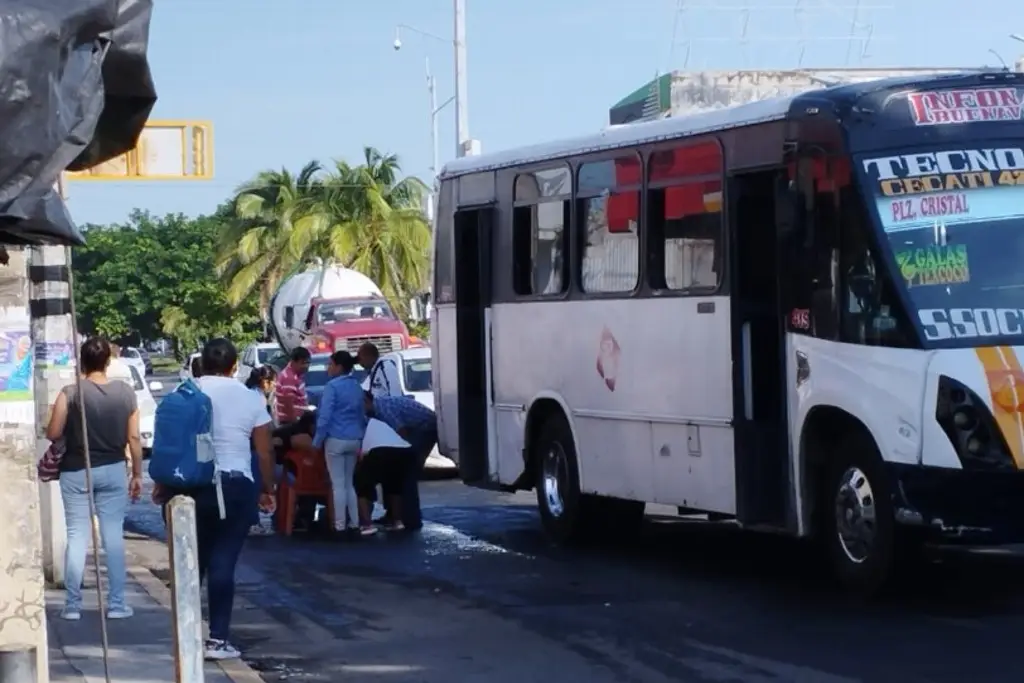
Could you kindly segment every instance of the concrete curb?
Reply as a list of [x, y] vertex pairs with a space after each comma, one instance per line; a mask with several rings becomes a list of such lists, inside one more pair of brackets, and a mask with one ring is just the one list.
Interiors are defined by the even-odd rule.
[[[134, 562], [130, 563], [127, 570], [132, 579], [136, 581], [146, 593], [164, 608], [171, 610], [172, 605], [171, 596], [169, 588], [147, 568], [141, 558], [133, 553]], [[242, 660], [238, 659], [215, 662], [224, 674], [235, 683], [265, 683], [258, 672]], [[149, 542], [164, 544], [149, 538]]]

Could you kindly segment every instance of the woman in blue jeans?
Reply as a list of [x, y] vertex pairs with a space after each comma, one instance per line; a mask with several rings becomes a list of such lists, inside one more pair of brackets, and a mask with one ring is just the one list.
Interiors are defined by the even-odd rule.
[[[81, 393], [75, 384], [63, 388], [55, 402], [46, 434], [50, 441], [65, 438], [66, 452], [61, 461], [59, 480], [68, 534], [65, 558], [65, 605], [60, 617], [69, 620], [80, 620], [82, 608], [82, 585], [92, 524], [87, 483], [81, 407], [84, 401], [92, 475], [92, 488], [106, 562], [109, 585], [107, 596], [107, 617], [113, 619], [124, 619], [134, 614], [124, 598], [126, 577], [123, 526], [128, 499], [138, 500], [142, 487], [142, 452], [139, 431], [139, 415], [134, 389], [123, 381], [108, 379], [106, 372], [112, 356], [111, 346], [105, 339], [89, 338], [82, 346], [80, 359]], [[130, 476], [125, 467], [126, 447], [131, 455]]]

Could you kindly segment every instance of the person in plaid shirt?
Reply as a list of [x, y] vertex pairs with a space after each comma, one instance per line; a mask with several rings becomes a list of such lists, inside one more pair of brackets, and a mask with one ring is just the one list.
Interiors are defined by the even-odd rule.
[[411, 457], [415, 458], [415, 463], [406, 479], [401, 500], [401, 522], [394, 520], [395, 525], [408, 529], [415, 530], [422, 528], [422, 521], [418, 485], [425, 462], [437, 442], [437, 425], [435, 411], [408, 396], [374, 396], [369, 392], [365, 392], [364, 397], [367, 416], [376, 418], [393, 429], [413, 447]]
[[301, 347], [292, 350], [289, 362], [278, 376], [275, 391], [275, 420], [278, 425], [284, 425], [297, 421], [307, 409], [308, 401], [304, 377], [310, 365], [311, 355], [308, 349]]

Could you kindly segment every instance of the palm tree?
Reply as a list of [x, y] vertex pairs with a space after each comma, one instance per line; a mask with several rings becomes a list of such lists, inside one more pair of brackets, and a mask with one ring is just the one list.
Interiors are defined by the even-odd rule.
[[315, 223], [322, 190], [318, 177], [322, 169], [318, 162], [310, 161], [295, 176], [285, 168], [278, 171], [263, 171], [237, 189], [230, 210], [232, 219], [221, 237], [216, 264], [217, 272], [226, 284], [226, 298], [231, 305], [237, 306], [254, 292], [258, 292], [260, 313], [265, 318], [274, 292], [283, 280], [303, 264], [288, 246], [294, 232], [309, 232], [309, 223]]
[[398, 156], [383, 154], [373, 147], [365, 147], [364, 162], [356, 167], [340, 160], [322, 179], [316, 206], [309, 209], [304, 220], [289, 233], [289, 258], [304, 263], [318, 262], [325, 269], [332, 263], [352, 268], [370, 277], [402, 313], [409, 298], [423, 290], [429, 269], [430, 229], [422, 208], [427, 187], [417, 178], [402, 178]]
[[261, 314], [266, 315], [273, 292], [286, 277], [304, 266], [316, 264], [325, 270], [333, 264], [355, 269], [371, 278], [402, 314], [410, 297], [424, 290], [429, 269], [431, 232], [421, 206], [428, 188], [417, 178], [402, 178], [399, 158], [366, 146], [363, 164], [355, 166], [339, 160], [330, 171], [322, 174], [320, 165], [311, 161], [294, 177], [286, 171], [264, 172], [238, 190], [233, 206], [235, 221], [223, 237], [217, 269], [226, 282], [228, 300], [234, 306], [255, 290], [259, 291]]

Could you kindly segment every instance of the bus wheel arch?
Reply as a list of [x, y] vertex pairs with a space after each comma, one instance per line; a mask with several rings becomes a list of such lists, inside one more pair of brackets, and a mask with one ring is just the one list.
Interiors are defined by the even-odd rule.
[[536, 442], [541, 435], [545, 426], [551, 419], [556, 419], [559, 415], [567, 424], [575, 444], [576, 440], [576, 431], [565, 403], [561, 398], [554, 394], [545, 392], [534, 398], [528, 407], [524, 428], [523, 454], [524, 464], [524, 479], [531, 483], [536, 482], [538, 462], [536, 456]]
[[807, 510], [805, 518], [813, 535], [819, 540], [839, 581], [848, 587], [864, 594], [872, 594], [882, 589], [889, 581], [895, 564], [896, 532], [891, 489], [878, 445], [865, 423], [845, 410], [834, 406], [823, 405], [812, 408], [805, 420], [801, 438], [802, 492]]

